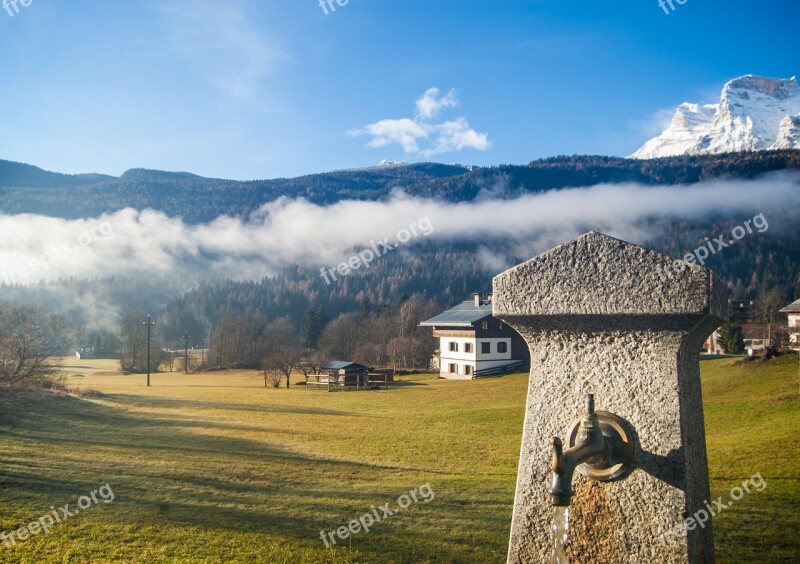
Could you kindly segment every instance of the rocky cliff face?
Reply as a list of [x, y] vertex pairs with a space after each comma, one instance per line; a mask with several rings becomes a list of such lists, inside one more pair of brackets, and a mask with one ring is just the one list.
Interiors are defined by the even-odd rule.
[[669, 127], [658, 136], [650, 140], [630, 157], [643, 159], [686, 154], [713, 154], [737, 151], [755, 151], [786, 148], [800, 148], [800, 90], [795, 77], [788, 79], [767, 78], [751, 75], [747, 75], [728, 82], [723, 89], [719, 103], [702, 105], [689, 103], [680, 104]]

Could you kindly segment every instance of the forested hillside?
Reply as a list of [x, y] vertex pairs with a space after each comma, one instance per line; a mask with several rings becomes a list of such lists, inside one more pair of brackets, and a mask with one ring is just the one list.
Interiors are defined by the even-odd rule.
[[[442, 308], [450, 307], [477, 291], [491, 292], [492, 277], [500, 271], [484, 261], [474, 244], [439, 244], [424, 242], [406, 247], [375, 262], [370, 269], [351, 274], [330, 285], [323, 280], [318, 269], [293, 265], [270, 277], [254, 281], [206, 280], [193, 287], [176, 279], [143, 277], [82, 280], [70, 279], [29, 287], [3, 288], [4, 298], [45, 305], [48, 309], [65, 312], [78, 340], [90, 342], [94, 330], [114, 331], [120, 315], [128, 309], [144, 310], [159, 318], [158, 333], [165, 344], [178, 345], [187, 331], [200, 343], [201, 336], [208, 334], [226, 312], [260, 315], [269, 320], [287, 316], [299, 326], [306, 311], [316, 307], [322, 307], [330, 320], [343, 313], [379, 309], [381, 305], [396, 304], [407, 296], [417, 295], [425, 302], [431, 301]], [[708, 259], [707, 265], [728, 284], [731, 298], [754, 298], [763, 288], [778, 287], [783, 293], [787, 304], [800, 296], [800, 226], [791, 233], [776, 237], [757, 236], [745, 240]], [[729, 223], [693, 225], [677, 222], [661, 236], [646, 243], [650, 247], [678, 258], [702, 243], [704, 235], [724, 232]], [[528, 258], [507, 256], [508, 266]]]
[[[644, 161], [604, 157], [559, 157], [535, 161], [526, 166], [507, 166], [469, 170], [462, 166], [431, 164], [397, 165], [329, 173], [294, 179], [242, 182], [208, 179], [185, 173], [132, 170], [119, 178], [61, 175], [14, 163], [0, 162], [0, 204], [5, 214], [34, 211], [60, 217], [89, 217], [127, 207], [154, 208], [194, 223], [210, 221], [222, 214], [242, 216], [279, 197], [303, 197], [324, 205], [348, 199], [384, 199], [397, 187], [415, 195], [450, 201], [514, 198], [522, 193], [601, 183], [635, 182], [641, 185], [686, 184], [714, 178], [754, 178], [766, 172], [800, 168], [800, 150], [699, 157], [681, 157]], [[145, 270], [133, 277], [112, 272], [90, 278], [69, 278], [27, 286], [2, 287], [3, 298], [42, 306], [65, 313], [76, 342], [91, 343], [98, 333], [115, 334], [126, 311], [148, 312], [158, 320], [157, 332], [162, 344], [179, 345], [185, 332], [194, 336], [196, 346], [223, 318], [234, 319], [237, 314], [268, 321], [286, 317], [298, 328], [309, 311], [321, 309], [330, 321], [344, 314], [368, 314], [395, 308], [410, 296], [428, 310], [450, 307], [477, 291], [490, 292], [493, 275], [532, 256], [507, 239], [488, 236], [464, 240], [443, 238], [412, 241], [363, 269], [329, 284], [320, 276], [319, 266], [287, 264], [264, 279], [248, 280], [232, 271], [231, 280], [210, 278], [201, 267], [180, 272], [181, 263], [176, 261], [174, 275], [149, 276]], [[767, 213], [770, 229], [753, 233], [709, 258], [706, 264], [728, 285], [731, 298], [753, 298], [764, 289], [777, 287], [787, 302], [800, 298], [800, 224], [793, 209], [760, 208], [757, 182], [752, 195], [753, 208]], [[636, 242], [679, 259], [745, 219], [706, 211], [692, 219], [657, 215], [638, 222]], [[705, 208], [715, 210], [714, 201]]]
[[800, 150], [777, 151], [705, 156], [686, 156], [647, 160], [634, 160], [615, 157], [587, 156], [556, 157], [534, 161], [529, 164], [470, 169], [462, 166], [430, 163], [385, 166], [332, 172], [289, 179], [258, 180], [245, 182], [203, 178], [190, 174], [132, 169], [118, 178], [90, 175], [70, 176], [50, 173], [25, 165], [0, 160], [0, 208], [5, 213], [37, 213], [66, 218], [94, 217], [128, 207], [139, 209], [152, 208], [191, 223], [208, 222], [221, 215], [246, 216], [265, 204], [283, 196], [290, 198], [303, 197], [316, 204], [328, 204], [348, 199], [377, 200], [386, 198], [393, 190], [400, 189], [415, 196], [453, 201], [469, 201], [485, 193], [494, 197], [513, 197], [526, 192], [540, 192], [556, 188], [589, 186], [600, 183], [636, 182], [644, 185], [688, 184], [713, 178], [753, 178], [770, 171], [800, 168]]

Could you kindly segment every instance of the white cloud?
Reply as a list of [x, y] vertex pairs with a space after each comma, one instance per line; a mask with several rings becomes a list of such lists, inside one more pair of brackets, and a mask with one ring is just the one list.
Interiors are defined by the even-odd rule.
[[459, 104], [455, 90], [451, 90], [445, 97], [439, 97], [439, 88], [433, 87], [427, 90], [416, 102], [416, 114], [419, 119], [428, 120], [437, 118], [442, 109], [447, 108], [456, 108]]
[[[532, 193], [511, 199], [487, 198], [466, 202], [449, 202], [411, 197], [397, 190], [387, 201], [344, 201], [324, 207], [301, 199], [283, 198], [265, 205], [248, 219], [223, 216], [207, 224], [193, 225], [152, 210], [139, 211], [128, 209], [94, 219], [69, 220], [29, 214], [0, 216], [0, 280], [26, 285], [68, 276], [80, 278], [136, 275], [144, 271], [155, 276], [168, 276], [187, 282], [217, 278], [258, 279], [294, 263], [316, 267], [334, 265], [371, 242], [394, 237], [399, 230], [427, 216], [434, 229], [429, 239], [448, 241], [471, 241], [487, 248], [487, 241], [505, 240], [491, 249], [509, 251], [525, 259], [592, 229], [633, 242], [644, 242], [660, 232], [659, 222], [665, 218], [696, 219], [713, 213], [739, 224], [763, 212], [769, 223], [769, 236], [779, 236], [782, 225], [791, 225], [794, 210], [800, 206], [800, 174], [785, 174], [749, 181], [711, 181], [688, 186], [643, 186], [631, 183]], [[503, 259], [482, 250], [480, 261], [496, 270], [503, 266]], [[41, 267], [42, 256], [53, 255], [46, 269]], [[71, 252], [57, 252], [67, 244]]]
[[366, 134], [373, 137], [367, 146], [373, 148], [380, 148], [395, 143], [400, 144], [406, 153], [416, 153], [420, 151], [416, 140], [427, 138], [429, 133], [422, 125], [408, 118], [401, 119], [387, 119], [368, 125], [361, 129], [348, 132], [353, 136]]
[[431, 148], [420, 152], [424, 156], [428, 156], [436, 154], [457, 151], [467, 148], [473, 148], [479, 150], [484, 151], [490, 148], [490, 144], [487, 133], [479, 133], [469, 127], [469, 123], [463, 118], [459, 118], [453, 121], [448, 121], [431, 127], [436, 134], [436, 140], [435, 145]]
[[[460, 151], [469, 148], [482, 151], [488, 150], [491, 146], [487, 133], [480, 133], [470, 127], [469, 123], [463, 116], [453, 120], [436, 123], [432, 122], [445, 109], [458, 107], [459, 103], [455, 90], [450, 90], [447, 95], [441, 96], [438, 88], [433, 87], [428, 89], [416, 102], [415, 118], [385, 119], [348, 131], [348, 135], [353, 137], [367, 135], [372, 137], [366, 146], [372, 148], [379, 148], [394, 144], [400, 145], [406, 154], [416, 154], [426, 158], [437, 154]], [[428, 142], [422, 147], [423, 140]]]

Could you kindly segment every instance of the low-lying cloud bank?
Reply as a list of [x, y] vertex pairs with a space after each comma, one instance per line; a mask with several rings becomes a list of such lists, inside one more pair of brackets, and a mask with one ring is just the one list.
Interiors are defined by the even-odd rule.
[[69, 220], [30, 214], [0, 216], [0, 283], [26, 285], [62, 277], [97, 277], [151, 274], [179, 276], [187, 280], [217, 277], [239, 279], [260, 278], [291, 264], [329, 266], [384, 239], [402, 245], [403, 231], [411, 225], [431, 227], [408, 241], [408, 246], [423, 237], [428, 240], [475, 242], [482, 262], [495, 273], [506, 265], [501, 257], [509, 253], [524, 259], [591, 229], [634, 242], [643, 242], [657, 234], [659, 222], [665, 219], [698, 220], [713, 214], [737, 223], [764, 212], [770, 223], [770, 235], [777, 235], [784, 225], [796, 220], [800, 203], [800, 173], [781, 173], [755, 180], [718, 180], [687, 186], [644, 186], [636, 184], [615, 184], [528, 194], [512, 199], [486, 198], [460, 203], [415, 198], [398, 191], [386, 202], [345, 201], [325, 207], [302, 200], [281, 199], [266, 205], [247, 219], [223, 216], [207, 224], [191, 225], [157, 211], [127, 209], [92, 219]]

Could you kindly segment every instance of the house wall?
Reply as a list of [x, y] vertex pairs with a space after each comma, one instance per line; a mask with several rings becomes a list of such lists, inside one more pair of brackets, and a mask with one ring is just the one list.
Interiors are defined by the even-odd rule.
[[[479, 339], [483, 338], [506, 339], [510, 339], [510, 355], [506, 358], [513, 359], [524, 360], [526, 361], [530, 359], [530, 354], [527, 342], [512, 328], [500, 320], [492, 316], [487, 316], [475, 324], [475, 336]], [[484, 329], [484, 322], [486, 322], [486, 329]]]
[[[464, 337], [449, 336], [440, 338], [440, 376], [453, 379], [459, 377], [466, 379], [471, 379], [476, 369], [477, 358], [475, 350], [476, 346], [474, 337]], [[450, 343], [456, 343], [458, 346], [458, 352], [450, 350]], [[465, 352], [465, 344], [472, 344], [472, 353]], [[473, 374], [466, 375], [465, 366], [471, 366]], [[457, 373], [451, 373], [451, 364], [455, 364]]]
[[[476, 339], [477, 360], [480, 361], [512, 360], [512, 350], [511, 337], [507, 338], [480, 338]], [[487, 341], [490, 345], [490, 353], [484, 354], [481, 352], [482, 348], [481, 343], [483, 343]], [[498, 353], [498, 343], [502, 342], [506, 344], [506, 353]]]
[[[439, 371], [441, 377], [451, 379], [472, 379], [475, 371], [492, 368], [506, 364], [511, 360], [521, 360], [526, 361], [530, 359], [528, 345], [518, 333], [506, 324], [490, 315], [474, 323], [472, 327], [456, 328], [451, 327], [433, 328], [433, 336], [440, 338], [439, 355]], [[490, 342], [490, 352], [485, 354], [481, 353], [481, 342]], [[506, 344], [506, 352], [502, 353], [498, 352], [498, 345], [501, 341]], [[457, 343], [459, 351], [450, 351], [450, 343]], [[468, 343], [472, 345], [472, 351], [467, 353], [464, 346]], [[465, 366], [472, 367], [472, 374], [465, 374]], [[450, 364], [455, 364], [457, 373], [451, 372]]]
[[789, 331], [789, 343], [790, 347], [796, 350], [800, 350], [800, 314], [796, 313], [789, 313], [788, 316], [788, 327], [791, 329], [795, 329], [795, 331]]
[[[475, 371], [502, 366], [512, 359], [512, 337], [496, 338], [452, 337], [440, 337], [440, 376], [452, 379], [459, 377], [471, 380]], [[488, 342], [490, 346], [490, 352], [485, 354], [480, 351], [482, 342]], [[498, 345], [501, 341], [506, 344], [506, 353], [498, 353]], [[451, 342], [458, 343], [459, 352], [449, 351]], [[472, 353], [464, 352], [466, 343], [472, 344]], [[473, 373], [468, 375], [464, 373], [467, 365], [472, 367]], [[450, 364], [457, 364], [457, 374], [451, 372]]]
[[[477, 338], [497, 338], [510, 336], [513, 331], [508, 325], [490, 315], [475, 323], [475, 333]], [[484, 330], [484, 322], [486, 328]]]
[[[447, 358], [456, 361], [470, 361], [474, 363], [477, 359], [475, 348], [475, 339], [467, 337], [443, 337], [440, 341], [440, 346], [442, 362], [443, 364]], [[452, 342], [458, 344], [458, 352], [449, 350]], [[465, 344], [472, 344], [472, 352], [469, 353], [465, 352]]]

